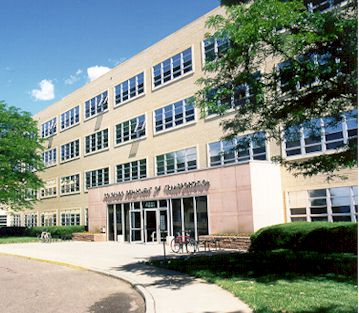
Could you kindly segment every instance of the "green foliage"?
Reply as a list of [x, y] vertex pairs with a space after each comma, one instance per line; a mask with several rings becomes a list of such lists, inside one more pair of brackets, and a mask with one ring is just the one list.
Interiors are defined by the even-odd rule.
[[349, 223], [343, 222], [339, 223], [321, 222], [296, 222], [294, 223], [281, 224], [263, 228], [259, 230], [251, 236], [251, 251], [263, 252], [278, 249], [288, 249], [300, 251], [311, 251], [328, 253], [341, 252], [345, 252], [356, 253], [358, 244], [357, 237], [358, 228], [357, 223]]
[[22, 236], [21, 237], [26, 235], [26, 231], [27, 229], [26, 227], [22, 227], [12, 226], [10, 227], [1, 227], [0, 230], [0, 237], [1, 237], [20, 236]]
[[43, 171], [43, 162], [41, 157], [42, 145], [38, 133], [37, 124], [32, 118], [29, 112], [23, 112], [16, 108], [11, 106], [7, 106], [4, 101], [0, 101], [0, 204], [4, 206], [9, 206], [13, 210], [32, 207], [36, 199], [30, 192], [35, 191], [41, 187], [43, 183], [40, 178], [36, 175], [36, 171]]
[[[283, 141], [282, 127], [297, 126], [314, 119], [327, 116], [334, 117], [330, 123], [334, 128], [341, 120], [341, 113], [351, 111], [357, 104], [357, 1], [349, 0], [345, 7], [324, 13], [310, 12], [305, 6], [303, 0], [256, 0], [249, 4], [244, 1], [230, 1], [223, 1], [226, 6], [226, 16], [217, 15], [209, 18], [207, 24], [215, 38], [230, 38], [230, 48], [219, 57], [205, 65], [206, 76], [196, 82], [202, 87], [196, 95], [196, 101], [204, 116], [209, 112], [214, 112], [220, 115], [227, 113], [230, 108], [228, 101], [231, 95], [236, 95], [236, 87], [246, 83], [250, 88], [251, 96], [235, 108], [235, 113], [226, 117], [221, 123], [224, 131], [224, 139], [230, 139], [241, 133], [251, 131], [265, 131], [268, 139], [273, 140], [279, 144]], [[322, 172], [330, 178], [339, 169], [357, 167], [357, 142], [353, 141], [340, 148], [329, 157], [315, 156], [303, 161], [288, 162], [280, 154], [272, 159], [285, 166], [296, 175], [312, 176]], [[285, 75], [286, 91], [280, 90], [281, 77], [277, 65], [286, 61], [287, 66], [282, 71]], [[312, 130], [311, 137], [315, 137], [316, 128]], [[260, 79], [255, 75], [258, 71], [262, 74]], [[215, 95], [210, 94], [215, 89]]]
[[50, 232], [53, 239], [54, 238], [67, 239], [67, 240], [72, 238], [72, 234], [74, 233], [83, 232], [85, 231], [85, 226], [45, 226], [43, 227], [32, 227], [27, 229], [26, 231], [26, 235], [36, 237], [40, 235], [44, 231]]

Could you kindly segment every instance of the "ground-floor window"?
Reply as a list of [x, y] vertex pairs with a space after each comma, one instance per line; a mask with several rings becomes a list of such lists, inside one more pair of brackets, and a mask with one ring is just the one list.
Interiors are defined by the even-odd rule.
[[80, 225], [80, 212], [78, 211], [71, 211], [69, 212], [62, 212], [61, 215], [61, 225], [63, 226], [76, 225]]
[[7, 226], [7, 215], [0, 215], [0, 227], [4, 227]]
[[297, 221], [321, 221], [338, 222], [347, 221], [358, 222], [358, 190], [357, 186], [352, 186], [350, 187], [344, 187], [328, 188], [290, 192], [288, 193], [289, 203], [289, 211], [290, 221], [294, 222]]
[[51, 213], [46, 212], [41, 214], [41, 226], [56, 226], [57, 224], [57, 217], [56, 213], [50, 212]]
[[21, 215], [19, 214], [14, 214], [12, 217], [12, 225], [18, 227], [22, 226], [21, 225]]
[[28, 227], [33, 227], [37, 226], [37, 214], [35, 213], [31, 214], [25, 214], [25, 226]]
[[171, 199], [154, 200], [115, 204], [108, 205], [108, 220], [107, 231], [109, 240], [114, 240], [136, 242], [158, 242], [168, 236], [176, 236], [177, 234], [190, 233], [191, 236], [197, 239], [199, 235], [208, 235], [208, 225], [207, 196], [200, 196], [196, 197], [190, 197]]

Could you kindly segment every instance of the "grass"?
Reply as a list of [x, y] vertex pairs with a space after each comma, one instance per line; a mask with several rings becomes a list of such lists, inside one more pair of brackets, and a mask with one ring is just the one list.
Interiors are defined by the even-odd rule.
[[[357, 281], [355, 273], [350, 274], [330, 273], [323, 269], [317, 274], [305, 265], [302, 269], [295, 264], [296, 272], [289, 266], [282, 265], [291, 261], [291, 256], [287, 260], [284, 252], [280, 256], [284, 262], [278, 266], [272, 266], [271, 262], [278, 260], [277, 256], [273, 259], [270, 255], [266, 259], [262, 254], [260, 262], [251, 262], [260, 255], [246, 254], [232, 254], [210, 257], [203, 256], [172, 259], [168, 262], [152, 261], [152, 264], [187, 273], [193, 276], [205, 279], [209, 282], [214, 283], [229, 291], [249, 305], [255, 313], [353, 313], [358, 312], [357, 299]], [[343, 258], [344, 262], [354, 262], [349, 256]], [[298, 260], [299, 264], [304, 256], [299, 254]], [[323, 256], [317, 255], [317, 260], [319, 263]], [[310, 258], [313, 262], [314, 257], [312, 253]], [[315, 263], [312, 268], [317, 268]]]
[[40, 241], [39, 240], [38, 238], [34, 237], [15, 237], [11, 236], [13, 237], [0, 237], [0, 244], [4, 244], [19, 243], [36, 242]]

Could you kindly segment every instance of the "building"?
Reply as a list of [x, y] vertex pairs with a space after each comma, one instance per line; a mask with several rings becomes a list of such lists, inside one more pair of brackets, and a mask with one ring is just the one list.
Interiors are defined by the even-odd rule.
[[[37, 193], [40, 200], [34, 210], [12, 215], [12, 225], [87, 225], [90, 231], [106, 233], [108, 240], [139, 242], [158, 242], [162, 233], [171, 236], [188, 229], [195, 238], [201, 234], [253, 232], [264, 226], [300, 220], [357, 221], [357, 169], [342, 171], [349, 179], [327, 182], [322, 175], [309, 179], [295, 178], [284, 169], [272, 163], [269, 159], [281, 151], [291, 159], [305, 158], [318, 153], [330, 153], [333, 148], [348, 140], [357, 138], [357, 121], [343, 117], [343, 124], [335, 131], [323, 128], [323, 135], [314, 142], [307, 140], [303, 131], [300, 141], [285, 144], [281, 147], [266, 140], [264, 132], [256, 134], [257, 140], [249, 142], [243, 150], [234, 152], [228, 142], [221, 141], [222, 133], [220, 122], [224, 117], [213, 115], [201, 119], [198, 109], [194, 105], [193, 96], [199, 87], [194, 82], [203, 75], [202, 67], [208, 58], [215, 57], [228, 43], [217, 40], [205, 40], [205, 22], [209, 15], [224, 12], [222, 8], [217, 8], [117, 66], [109, 72], [35, 115], [47, 144], [43, 157], [47, 170], [40, 174], [47, 186]], [[247, 141], [244, 133], [235, 140]], [[274, 64], [263, 64], [264, 68]]]

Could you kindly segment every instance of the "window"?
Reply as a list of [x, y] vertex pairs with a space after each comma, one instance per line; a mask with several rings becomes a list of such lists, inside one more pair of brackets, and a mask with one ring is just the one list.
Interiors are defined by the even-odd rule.
[[31, 214], [25, 214], [25, 226], [28, 227], [36, 227], [37, 225], [37, 214], [35, 213]]
[[322, 152], [339, 148], [353, 141], [357, 141], [357, 110], [352, 110], [354, 111], [344, 113], [341, 120], [339, 120], [329, 117], [319, 119], [315, 119], [307, 122], [302, 125], [287, 127], [284, 132], [285, 144], [285, 151], [287, 156], [300, 155], [304, 155], [316, 152]]
[[168, 129], [188, 123], [195, 120], [194, 98], [192, 97], [177, 102], [156, 110], [154, 111], [155, 125], [155, 132], [160, 132], [164, 130]]
[[119, 183], [127, 181], [137, 180], [142, 179], [147, 177], [146, 170], [146, 159], [141, 159], [143, 160], [135, 161], [123, 164], [120, 164], [116, 166], [116, 179], [117, 183]]
[[85, 118], [87, 119], [91, 117], [95, 116], [107, 110], [108, 108], [108, 92], [106, 91], [89, 100], [85, 102]]
[[170, 174], [180, 172], [188, 171], [197, 169], [197, 155], [196, 148], [191, 148], [156, 156], [156, 172], [157, 176]]
[[322, 13], [331, 10], [336, 6], [339, 5], [344, 4], [348, 1], [346, 0], [305, 0], [305, 3], [308, 8], [309, 11], [312, 12], [320, 12]]
[[143, 72], [127, 80], [116, 86], [115, 87], [115, 104], [118, 105], [136, 97], [144, 93], [144, 74]]
[[69, 211], [61, 212], [61, 225], [64, 226], [76, 225], [80, 225], [80, 214], [79, 210], [75, 210], [77, 211]]
[[76, 175], [64, 176], [66, 177], [61, 177], [60, 182], [60, 191], [62, 195], [68, 194], [79, 193], [80, 191], [80, 174], [74, 174]]
[[85, 172], [86, 189], [88, 188], [101, 186], [110, 184], [109, 183], [109, 168], [101, 168], [103, 169], [99, 169]]
[[53, 148], [53, 149], [48, 150], [44, 152], [43, 153], [43, 161], [45, 166], [48, 167], [52, 166], [57, 164], [57, 148]]
[[68, 128], [79, 123], [80, 114], [79, 113], [80, 107], [78, 106], [75, 107], [61, 114], [61, 130], [67, 129]]
[[218, 38], [211, 37], [203, 41], [204, 59], [205, 62], [210, 62], [222, 56], [228, 49], [230, 45], [230, 41], [228, 37]]
[[57, 217], [56, 213], [52, 212], [44, 212], [46, 213], [42, 213], [40, 217], [41, 219], [41, 226], [56, 226], [57, 224]]
[[12, 226], [19, 227], [21, 226], [21, 215], [19, 214], [14, 214], [12, 217]]
[[74, 159], [80, 156], [80, 140], [78, 139], [76, 140], [71, 142], [63, 145], [61, 147], [61, 160], [62, 162]]
[[7, 215], [0, 215], [0, 227], [6, 227], [7, 225]]
[[290, 219], [292, 222], [299, 221], [326, 221], [333, 222], [352, 221], [354, 222], [358, 220], [357, 209], [358, 197], [357, 186], [350, 187], [340, 187], [324, 189], [319, 189], [304, 191], [288, 192], [289, 202]]
[[85, 153], [88, 154], [94, 152], [103, 150], [107, 148], [108, 148], [108, 129], [105, 129], [92, 134], [85, 137]]
[[129, 141], [137, 139], [145, 136], [146, 135], [145, 114], [140, 116], [132, 119], [121, 123], [115, 126], [116, 136], [115, 140], [116, 144], [118, 144]]
[[42, 124], [42, 138], [46, 138], [56, 134], [57, 132], [57, 119], [55, 116], [54, 118]]
[[47, 198], [56, 197], [57, 193], [57, 183], [56, 179], [52, 179], [54, 180], [50, 180], [46, 182], [45, 183], [45, 187], [40, 189], [40, 197], [43, 198]]
[[250, 160], [267, 160], [266, 149], [266, 140], [264, 132], [260, 132], [249, 135], [238, 137], [232, 140], [224, 141], [220, 141], [209, 144], [209, 163], [211, 167], [234, 163], [241, 163], [246, 162]]
[[192, 49], [188, 48], [182, 52], [158, 64], [153, 67], [153, 87], [157, 87], [166, 83], [187, 73], [192, 71]]

